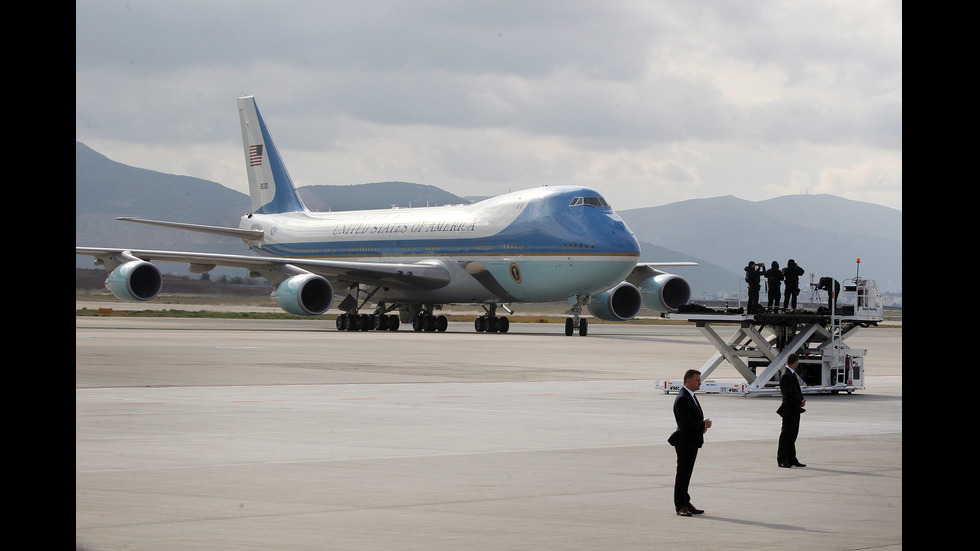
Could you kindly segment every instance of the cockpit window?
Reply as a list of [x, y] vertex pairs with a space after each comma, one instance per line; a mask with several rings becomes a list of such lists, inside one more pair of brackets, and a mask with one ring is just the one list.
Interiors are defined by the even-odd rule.
[[569, 206], [576, 206], [581, 205], [601, 207], [609, 207], [609, 204], [601, 197], [596, 196], [592, 197], [576, 197], [572, 199]]

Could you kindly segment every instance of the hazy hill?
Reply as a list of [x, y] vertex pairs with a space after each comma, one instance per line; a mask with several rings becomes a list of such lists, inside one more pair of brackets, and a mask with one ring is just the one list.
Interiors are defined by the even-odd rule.
[[[642, 245], [641, 261], [695, 260], [699, 267], [673, 269], [690, 281], [696, 294], [735, 292], [747, 261], [778, 261], [782, 267], [792, 257], [808, 271], [803, 280], [809, 283], [809, 273], [846, 279], [854, 275], [854, 259], [862, 258], [861, 275], [877, 279], [883, 290], [901, 292], [901, 211], [826, 195], [802, 195], [752, 202], [729, 196], [680, 202], [657, 207], [618, 211], [634, 231]], [[250, 209], [248, 196], [217, 183], [187, 176], [169, 175], [117, 163], [76, 141], [76, 246], [126, 246], [150, 249], [169, 249], [249, 254], [240, 241], [197, 233], [116, 221], [118, 215], [237, 227], [240, 217]], [[471, 202], [434, 186], [396, 182], [342, 186], [306, 186], [297, 190], [310, 210], [326, 211], [455, 204]], [[164, 270], [186, 275], [186, 265], [160, 265]], [[76, 267], [92, 267], [91, 258], [76, 257]], [[214, 274], [241, 275], [242, 270], [218, 268]]]
[[642, 240], [662, 244], [702, 259], [709, 259], [715, 264], [735, 273], [735, 280], [741, 277], [749, 260], [763, 261], [767, 268], [774, 259], [783, 268], [791, 257], [807, 271], [800, 283], [809, 283], [811, 273], [817, 277], [828, 275], [841, 280], [854, 277], [857, 268], [856, 259], [861, 258], [861, 276], [876, 279], [883, 291], [902, 291], [902, 222], [901, 211], [868, 203], [849, 200], [829, 195], [793, 195], [756, 202], [747, 201], [730, 196], [685, 201], [662, 206], [620, 211], [621, 216]]
[[[76, 141], [76, 246], [126, 246], [150, 249], [172, 248], [202, 252], [243, 253], [241, 242], [194, 232], [186, 232], [113, 220], [118, 216], [130, 216], [214, 225], [237, 226], [240, 216], [248, 211], [250, 204], [248, 196], [214, 182], [192, 177], [171, 175], [128, 166], [111, 160]], [[91, 259], [79, 257], [81, 267], [91, 267]]]

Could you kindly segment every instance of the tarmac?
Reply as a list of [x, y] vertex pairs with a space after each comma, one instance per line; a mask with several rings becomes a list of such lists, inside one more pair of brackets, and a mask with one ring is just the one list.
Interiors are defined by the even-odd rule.
[[[472, 323], [451, 323], [447, 333], [337, 332], [333, 321], [92, 317], [76, 316], [76, 545], [78, 549], [201, 550], [596, 550], [675, 549], [834, 550], [902, 548], [902, 328], [863, 328], [846, 343], [865, 350], [866, 389], [851, 394], [808, 396], [797, 447], [805, 468], [779, 469], [775, 460], [779, 397], [703, 394], [698, 397], [713, 425], [699, 454], [691, 485], [692, 502], [706, 513], [690, 518], [675, 516], [672, 499], [676, 455], [666, 440], [675, 427], [671, 411], [674, 398], [654, 386], [657, 379], [679, 379], [688, 368], [700, 369], [715, 350], [693, 325], [591, 324], [588, 337], [564, 336], [562, 324], [512, 323], [509, 334], [475, 334]], [[710, 380], [742, 382], [727, 363], [713, 372]]]

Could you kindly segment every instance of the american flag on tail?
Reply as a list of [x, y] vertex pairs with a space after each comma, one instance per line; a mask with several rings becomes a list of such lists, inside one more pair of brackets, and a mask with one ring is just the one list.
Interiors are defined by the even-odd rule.
[[263, 150], [263, 145], [254, 145], [249, 147], [249, 166], [258, 166], [262, 164]]

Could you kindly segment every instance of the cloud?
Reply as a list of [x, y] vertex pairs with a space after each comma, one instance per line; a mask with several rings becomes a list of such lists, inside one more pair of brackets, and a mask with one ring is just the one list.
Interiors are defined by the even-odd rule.
[[208, 170], [191, 174], [245, 190], [235, 96], [254, 94], [296, 181], [304, 183], [350, 183], [421, 179], [460, 195], [491, 195], [542, 184], [589, 183], [618, 205], [649, 206], [688, 198], [730, 195], [757, 201], [778, 193], [823, 192], [901, 208], [902, 61], [901, 4], [892, 1], [784, 3], [628, 1], [497, 2], [455, 1], [276, 2], [238, 1], [139, 3], [95, 0], [76, 4], [76, 138], [115, 160], [141, 167], [185, 173]]

